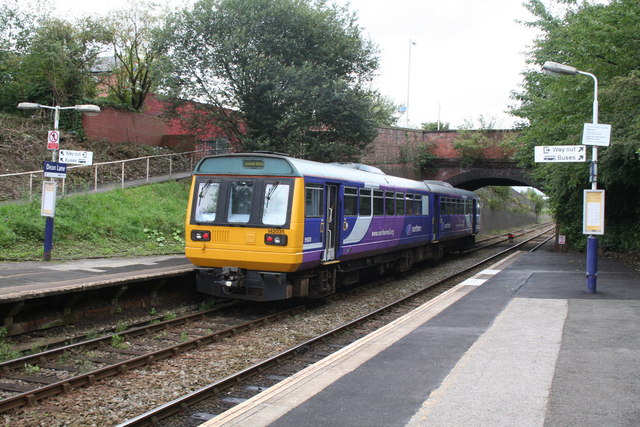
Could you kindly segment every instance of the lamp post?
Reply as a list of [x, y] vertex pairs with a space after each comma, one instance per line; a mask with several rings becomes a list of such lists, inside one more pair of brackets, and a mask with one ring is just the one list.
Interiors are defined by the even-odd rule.
[[406, 112], [406, 126], [408, 129], [409, 125], [409, 112], [410, 92], [411, 69], [411, 54], [412, 46], [417, 44], [416, 43], [410, 39], [409, 42], [408, 66], [407, 89]]
[[[546, 61], [542, 68], [548, 75], [584, 75], [592, 78], [594, 82], [593, 111], [592, 124], [598, 124], [598, 81], [595, 75], [587, 72], [581, 71], [574, 67], [550, 61]], [[597, 279], [598, 245], [597, 237], [591, 233], [587, 240], [587, 254], [586, 277], [586, 293], [596, 293]], [[598, 164], [598, 145], [592, 145], [592, 158], [590, 172], [590, 179], [592, 186], [592, 190], [597, 190]]]
[[[54, 110], [54, 131], [58, 132], [59, 122], [60, 110], [74, 110], [93, 115], [100, 113], [100, 107], [90, 104], [78, 105], [67, 107], [41, 105], [37, 103], [22, 102], [17, 105], [17, 109], [30, 110], [49, 109]], [[46, 216], [44, 243], [44, 252], [43, 257], [44, 261], [50, 261], [53, 242], [54, 216], [53, 218], [53, 211], [50, 216]], [[57, 158], [57, 149], [54, 149], [52, 153], [52, 162], [56, 162]]]

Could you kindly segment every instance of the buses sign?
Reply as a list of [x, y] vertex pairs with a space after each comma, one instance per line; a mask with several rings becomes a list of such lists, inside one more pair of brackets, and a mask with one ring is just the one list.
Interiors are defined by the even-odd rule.
[[80, 151], [66, 150], [60, 150], [59, 155], [59, 161], [62, 163], [74, 164], [85, 165], [92, 165], [93, 161], [93, 152]]
[[586, 162], [586, 147], [583, 145], [553, 145], [551, 146], [535, 146], [534, 157], [535, 162]]

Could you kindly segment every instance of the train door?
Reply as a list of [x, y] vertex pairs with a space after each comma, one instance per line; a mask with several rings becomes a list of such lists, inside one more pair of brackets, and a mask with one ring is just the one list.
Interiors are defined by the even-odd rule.
[[432, 211], [433, 213], [432, 220], [433, 222], [432, 227], [433, 233], [432, 240], [437, 241], [440, 236], [440, 221], [441, 215], [440, 196], [434, 194], [433, 199], [433, 207]]
[[339, 236], [338, 217], [338, 202], [339, 186], [336, 184], [326, 184], [326, 199], [325, 224], [326, 222], [324, 239], [325, 247], [323, 257], [323, 262], [328, 262], [335, 259], [338, 248]]

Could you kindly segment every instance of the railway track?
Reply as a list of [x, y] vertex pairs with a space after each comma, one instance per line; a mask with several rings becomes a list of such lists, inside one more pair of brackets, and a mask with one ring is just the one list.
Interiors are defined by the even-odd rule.
[[[0, 403], [0, 412], [31, 405], [46, 398], [82, 387], [94, 385], [101, 380], [167, 359], [241, 333], [304, 310], [305, 306], [295, 306], [248, 321], [243, 317], [235, 320], [221, 315], [223, 311], [236, 310], [240, 303], [231, 303], [205, 312], [157, 323], [143, 326], [12, 360], [1, 364], [0, 389], [5, 394]], [[310, 342], [294, 347], [292, 354], [303, 352]], [[460, 275], [455, 273], [450, 279]], [[278, 374], [271, 381], [277, 380]]]
[[289, 349], [252, 366], [165, 404], [139, 416], [122, 423], [118, 427], [157, 425], [197, 425], [249, 398], [371, 332], [387, 324], [424, 303], [435, 298], [455, 286], [461, 278], [472, 275], [487, 265], [518, 250], [527, 249], [533, 251], [537, 249], [553, 237], [553, 227], [538, 233], [509, 248], [494, 254], [466, 269], [452, 274], [434, 285], [424, 288], [320, 335], [299, 344]]

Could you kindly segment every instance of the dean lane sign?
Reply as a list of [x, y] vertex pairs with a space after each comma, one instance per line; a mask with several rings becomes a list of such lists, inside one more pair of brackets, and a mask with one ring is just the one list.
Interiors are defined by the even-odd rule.
[[535, 162], [541, 163], [544, 162], [586, 162], [586, 147], [583, 145], [558, 145], [556, 146], [535, 146], [534, 158]]

